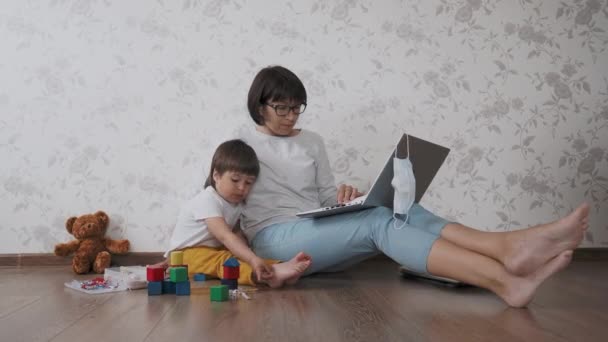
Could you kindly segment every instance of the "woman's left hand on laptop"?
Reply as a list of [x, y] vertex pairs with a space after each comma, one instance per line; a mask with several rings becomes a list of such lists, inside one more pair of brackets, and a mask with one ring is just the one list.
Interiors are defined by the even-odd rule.
[[357, 188], [351, 186], [346, 184], [342, 184], [338, 187], [337, 196], [337, 202], [341, 204], [352, 200], [363, 195], [364, 193], [359, 192]]

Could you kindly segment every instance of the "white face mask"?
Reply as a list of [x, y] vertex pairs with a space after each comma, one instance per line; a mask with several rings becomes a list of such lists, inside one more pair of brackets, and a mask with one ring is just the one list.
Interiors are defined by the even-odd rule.
[[[408, 213], [413, 204], [414, 204], [416, 191], [416, 183], [411, 162], [410, 161], [409, 140], [409, 136], [407, 136], [407, 158], [403, 159], [397, 158], [397, 149], [396, 149], [393, 161], [394, 175], [391, 183], [394, 189], [393, 215], [394, 219], [393, 224], [395, 229], [401, 229], [406, 225], [409, 217]], [[403, 220], [403, 224], [398, 228], [396, 225], [397, 220]]]

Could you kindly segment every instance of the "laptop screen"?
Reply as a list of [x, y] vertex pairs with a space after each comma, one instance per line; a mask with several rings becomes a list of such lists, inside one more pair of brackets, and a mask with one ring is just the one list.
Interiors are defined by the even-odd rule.
[[404, 134], [399, 141], [395, 149], [392, 150], [383, 168], [372, 185], [368, 194], [365, 204], [392, 208], [393, 204], [394, 190], [391, 184], [393, 176], [393, 160], [396, 150], [398, 151], [397, 158], [408, 158], [407, 152], [409, 143], [410, 160], [413, 166], [413, 170], [416, 181], [416, 193], [415, 202], [418, 203], [421, 199], [449, 153], [450, 149], [411, 135]]

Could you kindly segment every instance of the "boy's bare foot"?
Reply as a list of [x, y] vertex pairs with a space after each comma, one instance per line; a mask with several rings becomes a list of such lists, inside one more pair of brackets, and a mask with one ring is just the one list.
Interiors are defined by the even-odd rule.
[[584, 233], [588, 226], [589, 205], [584, 203], [568, 215], [554, 222], [514, 232], [510, 234], [507, 242], [508, 248], [503, 264], [509, 272], [515, 275], [523, 276], [531, 274], [537, 270], [554, 257], [567, 250], [571, 250], [577, 247], [581, 242], [584, 236]]
[[499, 293], [499, 296], [509, 305], [513, 307], [525, 307], [532, 299], [539, 285], [552, 275], [566, 267], [570, 263], [572, 256], [572, 250], [568, 250], [561, 253], [557, 256], [528, 276], [522, 277], [515, 276], [507, 282], [503, 293]]
[[[298, 253], [295, 257], [286, 262], [284, 262], [272, 265], [274, 273], [272, 278], [265, 281], [266, 284], [272, 288], [278, 288], [282, 286], [285, 282], [289, 280], [293, 282], [292, 285], [298, 279], [311, 264], [310, 257], [303, 253]], [[304, 259], [302, 255], [307, 256]]]
[[[309, 261], [308, 265], [304, 271], [311, 265], [312, 261], [312, 260], [311, 256], [302, 252], [300, 252], [293, 258], [301, 262], [304, 262]], [[294, 285], [299, 279], [302, 275], [303, 273], [304, 272], [297, 274], [285, 280], [285, 284], [290, 285]]]

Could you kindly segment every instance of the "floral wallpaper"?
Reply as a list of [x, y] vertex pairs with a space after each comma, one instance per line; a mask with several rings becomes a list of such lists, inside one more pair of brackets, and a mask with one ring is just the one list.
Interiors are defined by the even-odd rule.
[[63, 226], [68, 217], [103, 209], [111, 216], [110, 236], [130, 238], [134, 251], [160, 251], [165, 249], [180, 205], [201, 187], [214, 147], [241, 126], [252, 124], [246, 111], [247, 90], [256, 72], [266, 65], [281, 64], [299, 74], [309, 92], [309, 106], [299, 121], [301, 127], [316, 131], [325, 138], [336, 179], [367, 188], [403, 131], [448, 146], [453, 150], [423, 200], [423, 204], [444, 216], [482, 230], [501, 231], [517, 229], [559, 218], [585, 200], [592, 204], [590, 227], [584, 242], [584, 247], [608, 247], [608, 2], [604, 0], [409, 0], [283, 1], [260, 6], [260, 1], [232, 0], [201, 1], [191, 0], [124, 1], [106, 0], [44, 0], [38, 1], [4, 1], [0, 6], [0, 34], [3, 44], [0, 66], [0, 253], [52, 252], [54, 244], [71, 239]]

